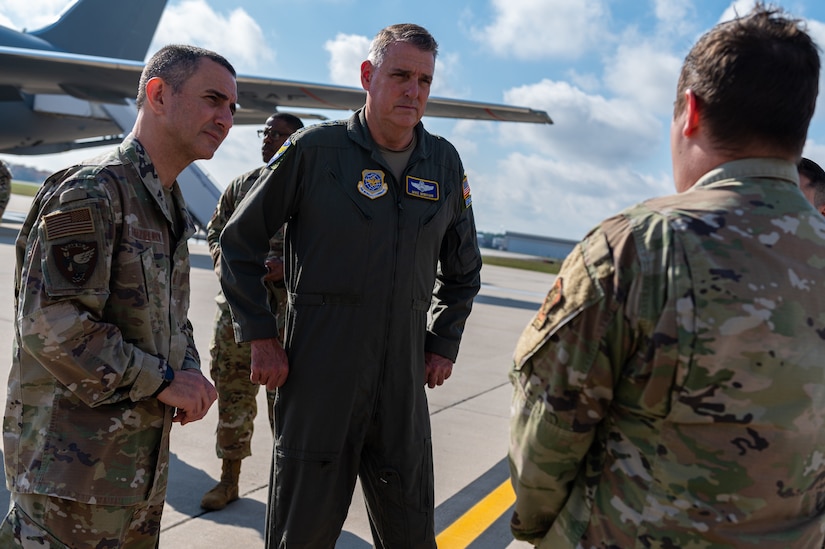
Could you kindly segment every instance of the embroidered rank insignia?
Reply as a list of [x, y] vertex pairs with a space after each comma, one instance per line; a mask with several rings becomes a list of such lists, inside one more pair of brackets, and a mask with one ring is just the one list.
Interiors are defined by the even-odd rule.
[[94, 223], [91, 212], [91, 208], [86, 207], [62, 212], [54, 212], [43, 217], [43, 223], [45, 227], [45, 236], [47, 241], [76, 235], [94, 233]]
[[465, 209], [470, 207], [472, 203], [471, 191], [466, 173], [465, 172], [462, 184], [463, 190], [463, 196], [465, 204]]
[[77, 286], [82, 286], [89, 280], [95, 269], [98, 255], [97, 242], [85, 242], [73, 241], [65, 244], [53, 246], [52, 249], [53, 258], [58, 271], [65, 279]]
[[406, 176], [406, 194], [416, 197], [435, 201], [439, 200], [439, 186], [438, 182], [426, 180], [410, 176]]
[[379, 170], [362, 170], [362, 180], [358, 182], [358, 189], [360, 193], [371, 199], [375, 199], [382, 196], [388, 192], [388, 186], [384, 180], [385, 175], [383, 171]]

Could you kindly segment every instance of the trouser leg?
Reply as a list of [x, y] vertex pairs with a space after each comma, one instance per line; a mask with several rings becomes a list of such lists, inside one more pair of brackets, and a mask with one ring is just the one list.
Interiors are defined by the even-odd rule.
[[284, 548], [311, 548], [316, 549], [333, 548], [341, 532], [351, 502], [357, 476], [356, 457], [350, 453], [333, 462], [299, 460], [279, 456], [276, 449], [267, 510], [267, 549]]
[[423, 388], [394, 391], [392, 400], [386, 399], [381, 403], [361, 454], [359, 474], [364, 492], [367, 508], [376, 547], [435, 548], [434, 517], [434, 498], [432, 448], [428, 408]]
[[210, 348], [211, 360], [210, 373], [218, 394], [218, 419], [216, 450], [217, 456], [222, 459], [239, 460], [251, 455], [251, 442], [257, 409], [256, 399], [259, 386], [250, 381], [251, 352], [249, 343], [235, 344], [231, 315], [228, 310], [219, 308], [215, 323], [215, 328]]

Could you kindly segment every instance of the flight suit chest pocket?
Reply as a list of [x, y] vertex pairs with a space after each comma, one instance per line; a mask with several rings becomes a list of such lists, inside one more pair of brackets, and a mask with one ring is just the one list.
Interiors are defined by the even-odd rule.
[[95, 203], [82, 203], [72, 204], [72, 208], [62, 209], [45, 215], [38, 229], [41, 243], [41, 264], [46, 292], [53, 297], [70, 295], [102, 293], [107, 289], [108, 258], [106, 236], [101, 217]]

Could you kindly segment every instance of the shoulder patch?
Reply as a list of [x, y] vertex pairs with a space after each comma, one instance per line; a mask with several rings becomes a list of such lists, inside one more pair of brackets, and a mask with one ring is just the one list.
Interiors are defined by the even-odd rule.
[[91, 277], [95, 270], [98, 254], [97, 242], [88, 242], [72, 241], [64, 244], [55, 245], [51, 248], [54, 264], [61, 276], [71, 283], [77, 286], [83, 286]]
[[46, 240], [51, 240], [84, 234], [93, 233], [95, 229], [90, 207], [86, 207], [65, 211], [55, 212], [44, 216], [43, 221]]
[[290, 136], [282, 145], [269, 161], [266, 166], [268, 169], [273, 170], [277, 167], [278, 161], [285, 153], [292, 144], [292, 139]]
[[470, 187], [466, 173], [465, 172], [462, 184], [463, 191], [463, 195], [465, 206], [465, 208], [469, 208], [472, 204], [472, 200]]

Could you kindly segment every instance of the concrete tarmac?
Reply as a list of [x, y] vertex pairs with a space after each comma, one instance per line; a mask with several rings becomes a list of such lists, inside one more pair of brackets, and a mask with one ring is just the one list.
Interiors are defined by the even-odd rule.
[[[435, 475], [436, 533], [443, 531], [510, 477], [506, 460], [511, 390], [507, 375], [515, 342], [553, 284], [553, 275], [487, 265], [482, 270], [482, 288], [466, 327], [461, 350], [451, 378], [443, 386], [427, 391], [432, 424]], [[160, 539], [160, 549], [177, 549], [213, 547], [262, 548], [264, 544], [264, 522], [272, 448], [264, 392], [259, 390], [252, 456], [243, 461], [240, 484], [240, 499], [219, 512], [206, 512], [199, 507], [201, 497], [220, 478], [220, 463], [214, 451], [217, 405], [200, 421], [185, 426], [173, 425], [169, 486]], [[30, 200], [14, 194], [0, 225], [0, 291], [0, 358], [0, 379], [7, 380], [13, 337], [13, 296], [14, 242]], [[204, 373], [209, 373], [209, 346], [216, 309], [214, 298], [219, 288], [205, 242], [193, 241], [190, 247], [192, 296], [190, 314]], [[372, 539], [360, 487], [356, 488], [348, 517], [336, 549], [359, 549], [372, 547]], [[464, 545], [479, 549], [526, 549], [529, 545], [513, 541], [508, 528], [510, 508]], [[0, 489], [0, 501], [7, 501], [8, 495], [4, 485]], [[5, 407], [5, 390], [1, 400]]]

